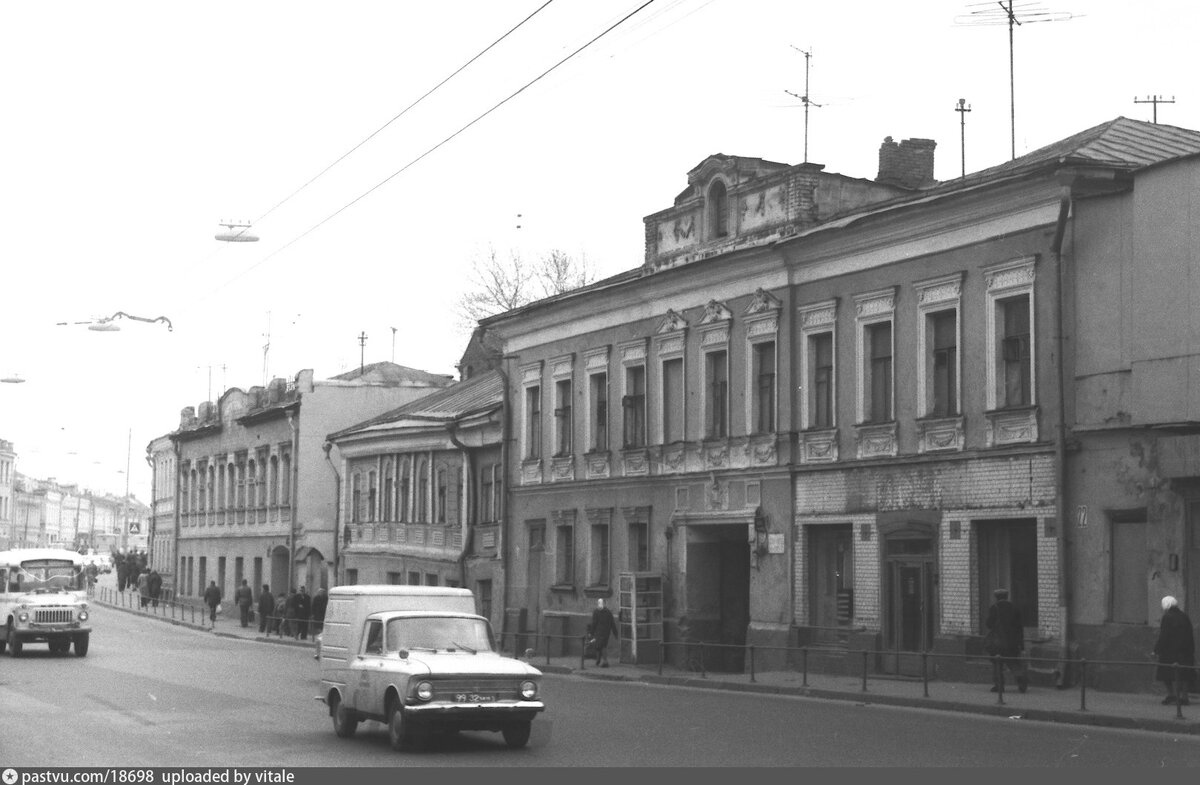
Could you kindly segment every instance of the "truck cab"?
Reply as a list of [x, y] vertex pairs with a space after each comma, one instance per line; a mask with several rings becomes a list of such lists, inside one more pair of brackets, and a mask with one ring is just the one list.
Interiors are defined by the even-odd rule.
[[337, 736], [351, 737], [362, 720], [375, 720], [387, 724], [392, 749], [420, 748], [434, 734], [461, 731], [493, 731], [501, 733], [508, 747], [518, 748], [527, 745], [534, 717], [546, 708], [540, 697], [541, 672], [527, 663], [499, 654], [489, 621], [475, 612], [473, 594], [462, 588], [404, 586], [355, 586], [330, 589], [320, 653], [321, 691], [317, 698], [326, 704]]

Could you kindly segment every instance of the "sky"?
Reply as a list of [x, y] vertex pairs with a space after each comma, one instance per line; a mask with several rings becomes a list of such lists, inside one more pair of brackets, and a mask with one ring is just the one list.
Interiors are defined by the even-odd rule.
[[[873, 179], [884, 137], [934, 139], [938, 180], [986, 168], [1119, 116], [1151, 121], [1158, 95], [1157, 122], [1200, 130], [1193, 52], [1200, 28], [1200, 4], [1181, 0], [1017, 0], [1010, 69], [1009, 25], [999, 2], [945, 1], [815, 3], [779, 0], [525, 0], [176, 2], [68, 1], [0, 3], [0, 292], [0, 378], [24, 380], [0, 385], [0, 438], [14, 443], [22, 474], [150, 500], [146, 445], [178, 427], [181, 409], [310, 368], [319, 380], [380, 360], [452, 376], [470, 333], [456, 311], [474, 260], [491, 250], [534, 258], [555, 249], [586, 260], [600, 278], [637, 267], [644, 254], [643, 217], [671, 206], [692, 168], [716, 152], [794, 164], [808, 160], [842, 175]], [[252, 223], [257, 242], [219, 243], [221, 223]], [[120, 332], [89, 331], [84, 323], [119, 312], [154, 321], [117, 320]]]

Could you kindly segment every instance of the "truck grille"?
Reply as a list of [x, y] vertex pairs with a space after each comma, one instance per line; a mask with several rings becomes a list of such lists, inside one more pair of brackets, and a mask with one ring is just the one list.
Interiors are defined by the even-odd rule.
[[67, 624], [74, 621], [74, 616], [73, 609], [69, 608], [39, 608], [34, 610], [33, 623], [38, 624]]
[[493, 696], [498, 700], [520, 700], [519, 687], [522, 680], [511, 678], [472, 678], [468, 677], [442, 680], [431, 680], [434, 690], [433, 700], [443, 700], [454, 701], [458, 695], [480, 695]]

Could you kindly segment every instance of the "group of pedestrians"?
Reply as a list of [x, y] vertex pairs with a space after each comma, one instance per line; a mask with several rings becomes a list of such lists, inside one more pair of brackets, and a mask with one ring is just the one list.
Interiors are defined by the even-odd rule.
[[148, 606], [157, 608], [162, 591], [162, 578], [156, 569], [148, 568], [143, 568], [134, 581], [139, 598], [139, 607], [145, 610]]
[[[257, 600], [258, 632], [307, 640], [310, 633], [315, 637], [322, 629], [327, 601], [327, 591], [323, 588], [318, 589], [315, 595], [309, 595], [307, 587], [292, 588], [287, 594], [273, 595], [268, 584], [264, 584]], [[243, 628], [249, 627], [254, 613], [253, 592], [244, 578], [242, 583], [235, 592], [234, 601], [239, 610], [240, 623]], [[222, 595], [215, 581], [211, 581], [204, 594], [204, 603], [209, 607], [209, 617], [214, 626], [221, 607]]]

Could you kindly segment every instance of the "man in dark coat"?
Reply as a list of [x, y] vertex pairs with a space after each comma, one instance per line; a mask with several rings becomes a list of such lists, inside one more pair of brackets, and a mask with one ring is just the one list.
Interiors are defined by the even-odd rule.
[[275, 603], [275, 599], [269, 589], [268, 585], [264, 583], [258, 602], [259, 624], [259, 632], [268, 634], [273, 631], [272, 626], [272, 622], [274, 615]]
[[152, 569], [148, 578], [148, 587], [150, 595], [152, 607], [157, 607], [159, 599], [161, 595], [162, 587], [162, 579], [161, 575], [156, 569]]
[[203, 596], [204, 603], [209, 607], [210, 615], [210, 620], [215, 628], [215, 622], [217, 615], [217, 608], [221, 601], [222, 597], [221, 592], [214, 579], [210, 583]]
[[298, 638], [299, 632], [297, 620], [299, 611], [299, 595], [296, 589], [292, 587], [286, 599], [285, 610], [284, 633], [294, 638]]
[[308, 633], [309, 621], [311, 611], [311, 596], [308, 594], [306, 586], [301, 585], [296, 600], [296, 622], [299, 639], [307, 640]]
[[236, 589], [234, 600], [239, 609], [241, 627], [245, 628], [249, 626], [250, 614], [253, 603], [252, 589], [250, 588], [246, 579], [243, 579], [240, 586]]
[[603, 598], [598, 598], [597, 607], [593, 612], [590, 626], [591, 636], [594, 640], [596, 663], [599, 667], [605, 668], [609, 667], [606, 650], [608, 642], [610, 636], [619, 639], [619, 632], [613, 614], [607, 607]]
[[1026, 692], [1028, 685], [1028, 678], [1021, 655], [1024, 649], [1024, 629], [1019, 608], [1009, 600], [1009, 590], [1001, 588], [993, 592], [995, 600], [989, 610], [986, 622], [993, 651], [987, 652], [992, 656], [994, 685], [990, 691], [997, 692], [1002, 690], [1004, 682], [1004, 671], [1006, 667], [1014, 673], [1020, 693]]
[[314, 638], [322, 631], [324, 618], [328, 600], [328, 594], [325, 588], [323, 587], [317, 590], [312, 599], [311, 608], [311, 631]]
[[1159, 665], [1156, 669], [1156, 678], [1166, 686], [1167, 695], [1162, 704], [1171, 705], [1176, 704], [1189, 705], [1188, 691], [1194, 691], [1194, 638], [1192, 624], [1189, 617], [1181, 610], [1175, 597], [1167, 596], [1162, 599], [1163, 613], [1160, 624], [1160, 630], [1153, 652]]

